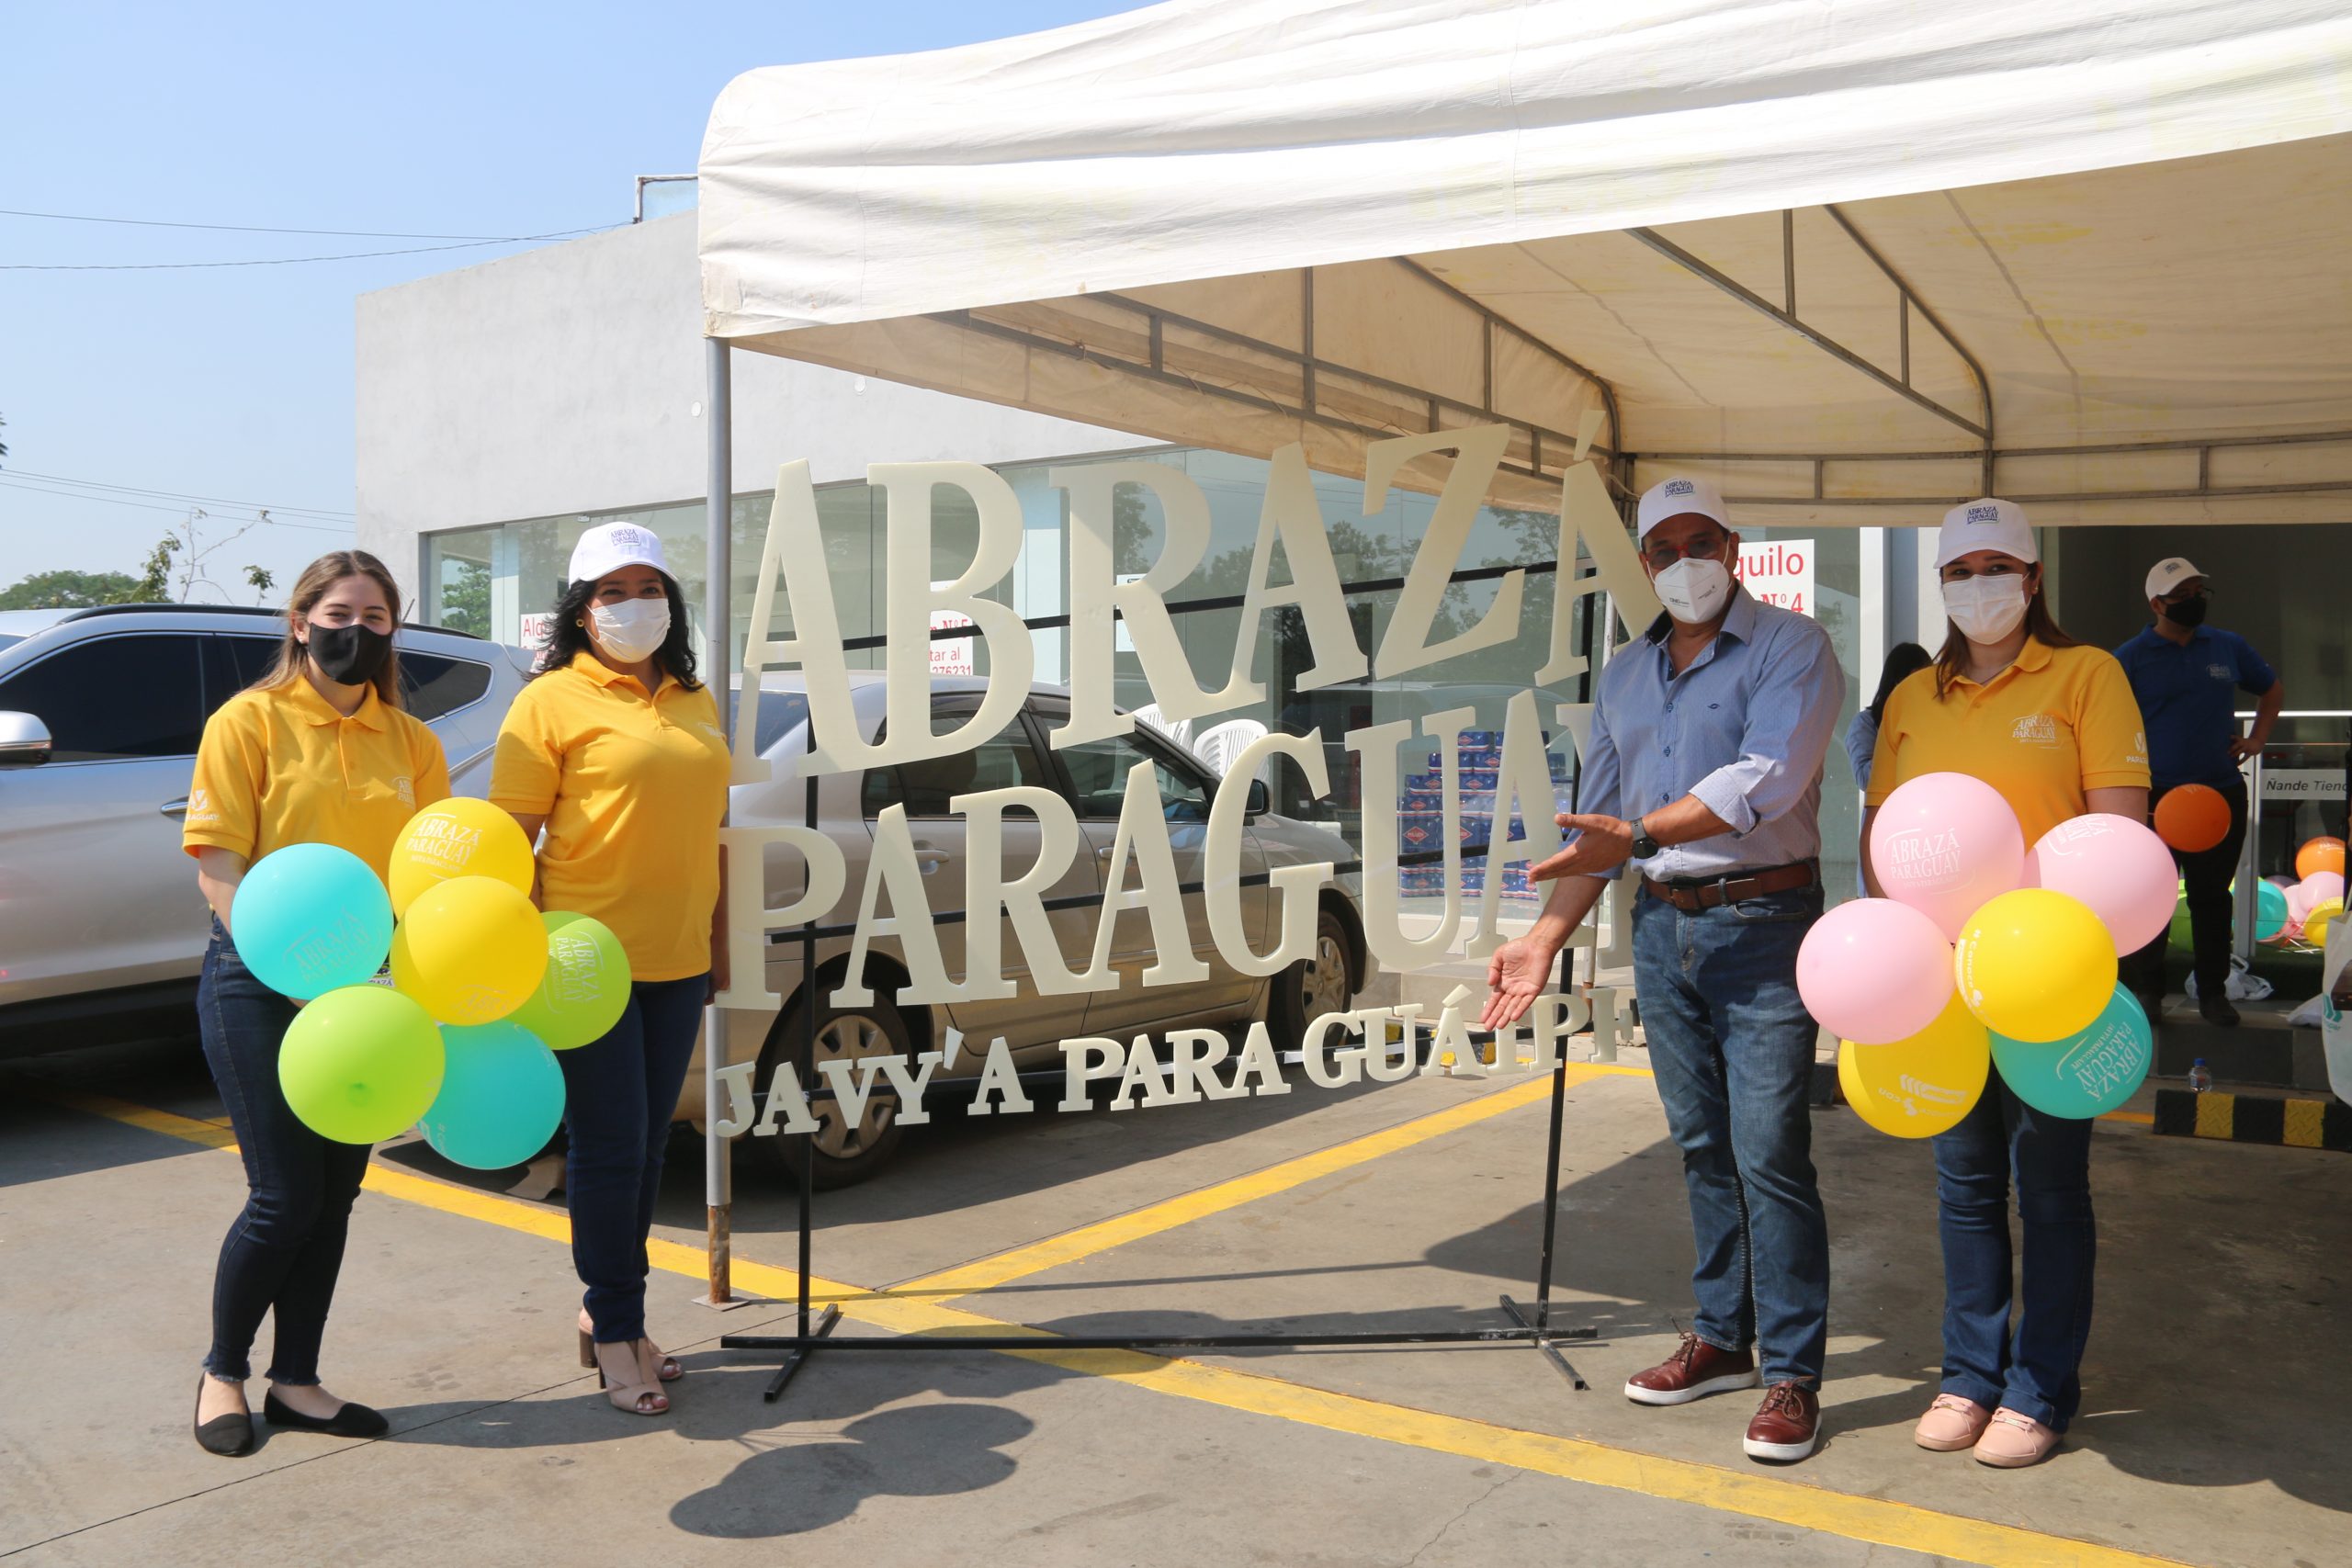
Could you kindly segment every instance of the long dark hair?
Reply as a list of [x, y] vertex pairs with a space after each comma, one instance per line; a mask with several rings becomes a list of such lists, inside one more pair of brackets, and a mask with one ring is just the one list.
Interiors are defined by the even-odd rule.
[[[2039, 577], [2027, 604], [2024, 624], [2030, 637], [2052, 649], [2077, 646], [2077, 640], [2063, 631], [2046, 604], [2046, 579]], [[1952, 681], [1966, 668], [1968, 642], [1964, 634], [1948, 619], [1948, 634], [1935, 661], [1937, 695], [1939, 701], [1945, 696]]]
[[[359, 550], [335, 550], [317, 558], [304, 569], [294, 585], [286, 608], [287, 628], [273, 663], [253, 686], [256, 691], [280, 690], [305, 677], [311, 666], [307, 645], [295, 635], [294, 621], [305, 619], [334, 583], [356, 575], [369, 578], [382, 590], [396, 631], [401, 620], [402, 603], [400, 590], [389, 569], [374, 555]], [[383, 705], [400, 708], [401, 698], [397, 637], [371, 682]]]
[[1875, 695], [1866, 707], [1874, 726], [1883, 723], [1884, 709], [1895, 687], [1910, 675], [1932, 663], [1932, 658], [1921, 645], [1906, 641], [1897, 644], [1888, 651]]
[[[579, 654], [594, 657], [593, 642], [585, 625], [597, 588], [595, 581], [573, 581], [559, 597], [553, 608], [552, 621], [532, 678], [570, 666]], [[652, 657], [662, 672], [690, 691], [699, 685], [686, 601], [678, 584], [668, 573], [658, 571], [670, 609], [670, 626], [664, 640]]]

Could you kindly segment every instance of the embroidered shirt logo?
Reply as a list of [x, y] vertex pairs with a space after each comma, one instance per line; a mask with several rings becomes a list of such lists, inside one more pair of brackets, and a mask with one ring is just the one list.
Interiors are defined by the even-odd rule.
[[393, 779], [393, 786], [398, 798], [404, 807], [413, 808], [414, 803], [413, 782], [410, 776], [401, 775]]
[[2018, 718], [2012, 728], [2012, 739], [2020, 744], [2041, 746], [2055, 746], [2059, 741], [2053, 717], [2047, 714], [2034, 714]]
[[217, 819], [210, 807], [208, 789], [197, 788], [191, 791], [187, 803], [186, 818], [191, 822], [205, 822]]
[[2209, 677], [2220, 681], [2228, 681], [2233, 679], [2233, 672], [2229, 667], [2220, 664], [2209, 664], [2207, 671]]

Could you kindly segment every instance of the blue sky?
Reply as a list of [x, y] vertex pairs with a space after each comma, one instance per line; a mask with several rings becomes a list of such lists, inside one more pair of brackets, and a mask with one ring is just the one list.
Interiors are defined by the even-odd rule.
[[[1040, 29], [1131, 8], [1114, 0], [861, 0], [861, 4], [453, 5], [424, 0], [396, 6], [90, 5], [12, 7], [0, 58], [0, 209], [190, 222], [476, 235], [525, 235], [628, 220], [635, 175], [692, 171], [709, 105], [730, 76], [755, 66], [937, 48]], [[511, 246], [311, 265], [153, 271], [0, 271], [0, 586], [48, 569], [130, 571], [185, 507], [166, 497], [118, 491], [105, 502], [30, 475], [348, 515], [353, 506], [353, 303], [359, 293], [510, 253]], [[0, 263], [163, 263], [317, 255], [435, 243], [153, 229], [0, 217]], [[305, 527], [257, 526], [211, 557], [212, 575], [247, 603], [241, 568], [253, 561], [286, 581], [311, 556], [349, 537], [330, 516], [308, 515]], [[253, 519], [252, 507], [206, 503], [208, 539]]]

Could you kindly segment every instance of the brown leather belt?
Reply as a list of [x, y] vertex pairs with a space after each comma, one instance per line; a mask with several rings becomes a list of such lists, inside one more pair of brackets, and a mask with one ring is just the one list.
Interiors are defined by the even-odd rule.
[[1651, 896], [1686, 914], [1766, 895], [1812, 886], [1818, 881], [1817, 863], [1803, 862], [1701, 882], [1686, 880], [1670, 884], [1645, 877], [1642, 885]]

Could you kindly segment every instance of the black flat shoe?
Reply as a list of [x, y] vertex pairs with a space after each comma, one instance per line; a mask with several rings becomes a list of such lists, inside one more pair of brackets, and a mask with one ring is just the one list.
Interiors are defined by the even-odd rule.
[[354, 1438], [382, 1438], [389, 1430], [389, 1422], [378, 1410], [352, 1402], [345, 1402], [332, 1417], [322, 1419], [299, 1413], [280, 1401], [273, 1390], [266, 1397], [263, 1414], [272, 1426]]
[[[192, 1418], [193, 1434], [199, 1446], [209, 1453], [221, 1457], [243, 1457], [251, 1453], [254, 1446], [254, 1433], [250, 1412], [220, 1415], [209, 1421], [197, 1422]], [[200, 1414], [203, 1380], [209, 1373], [201, 1373], [196, 1409]]]

